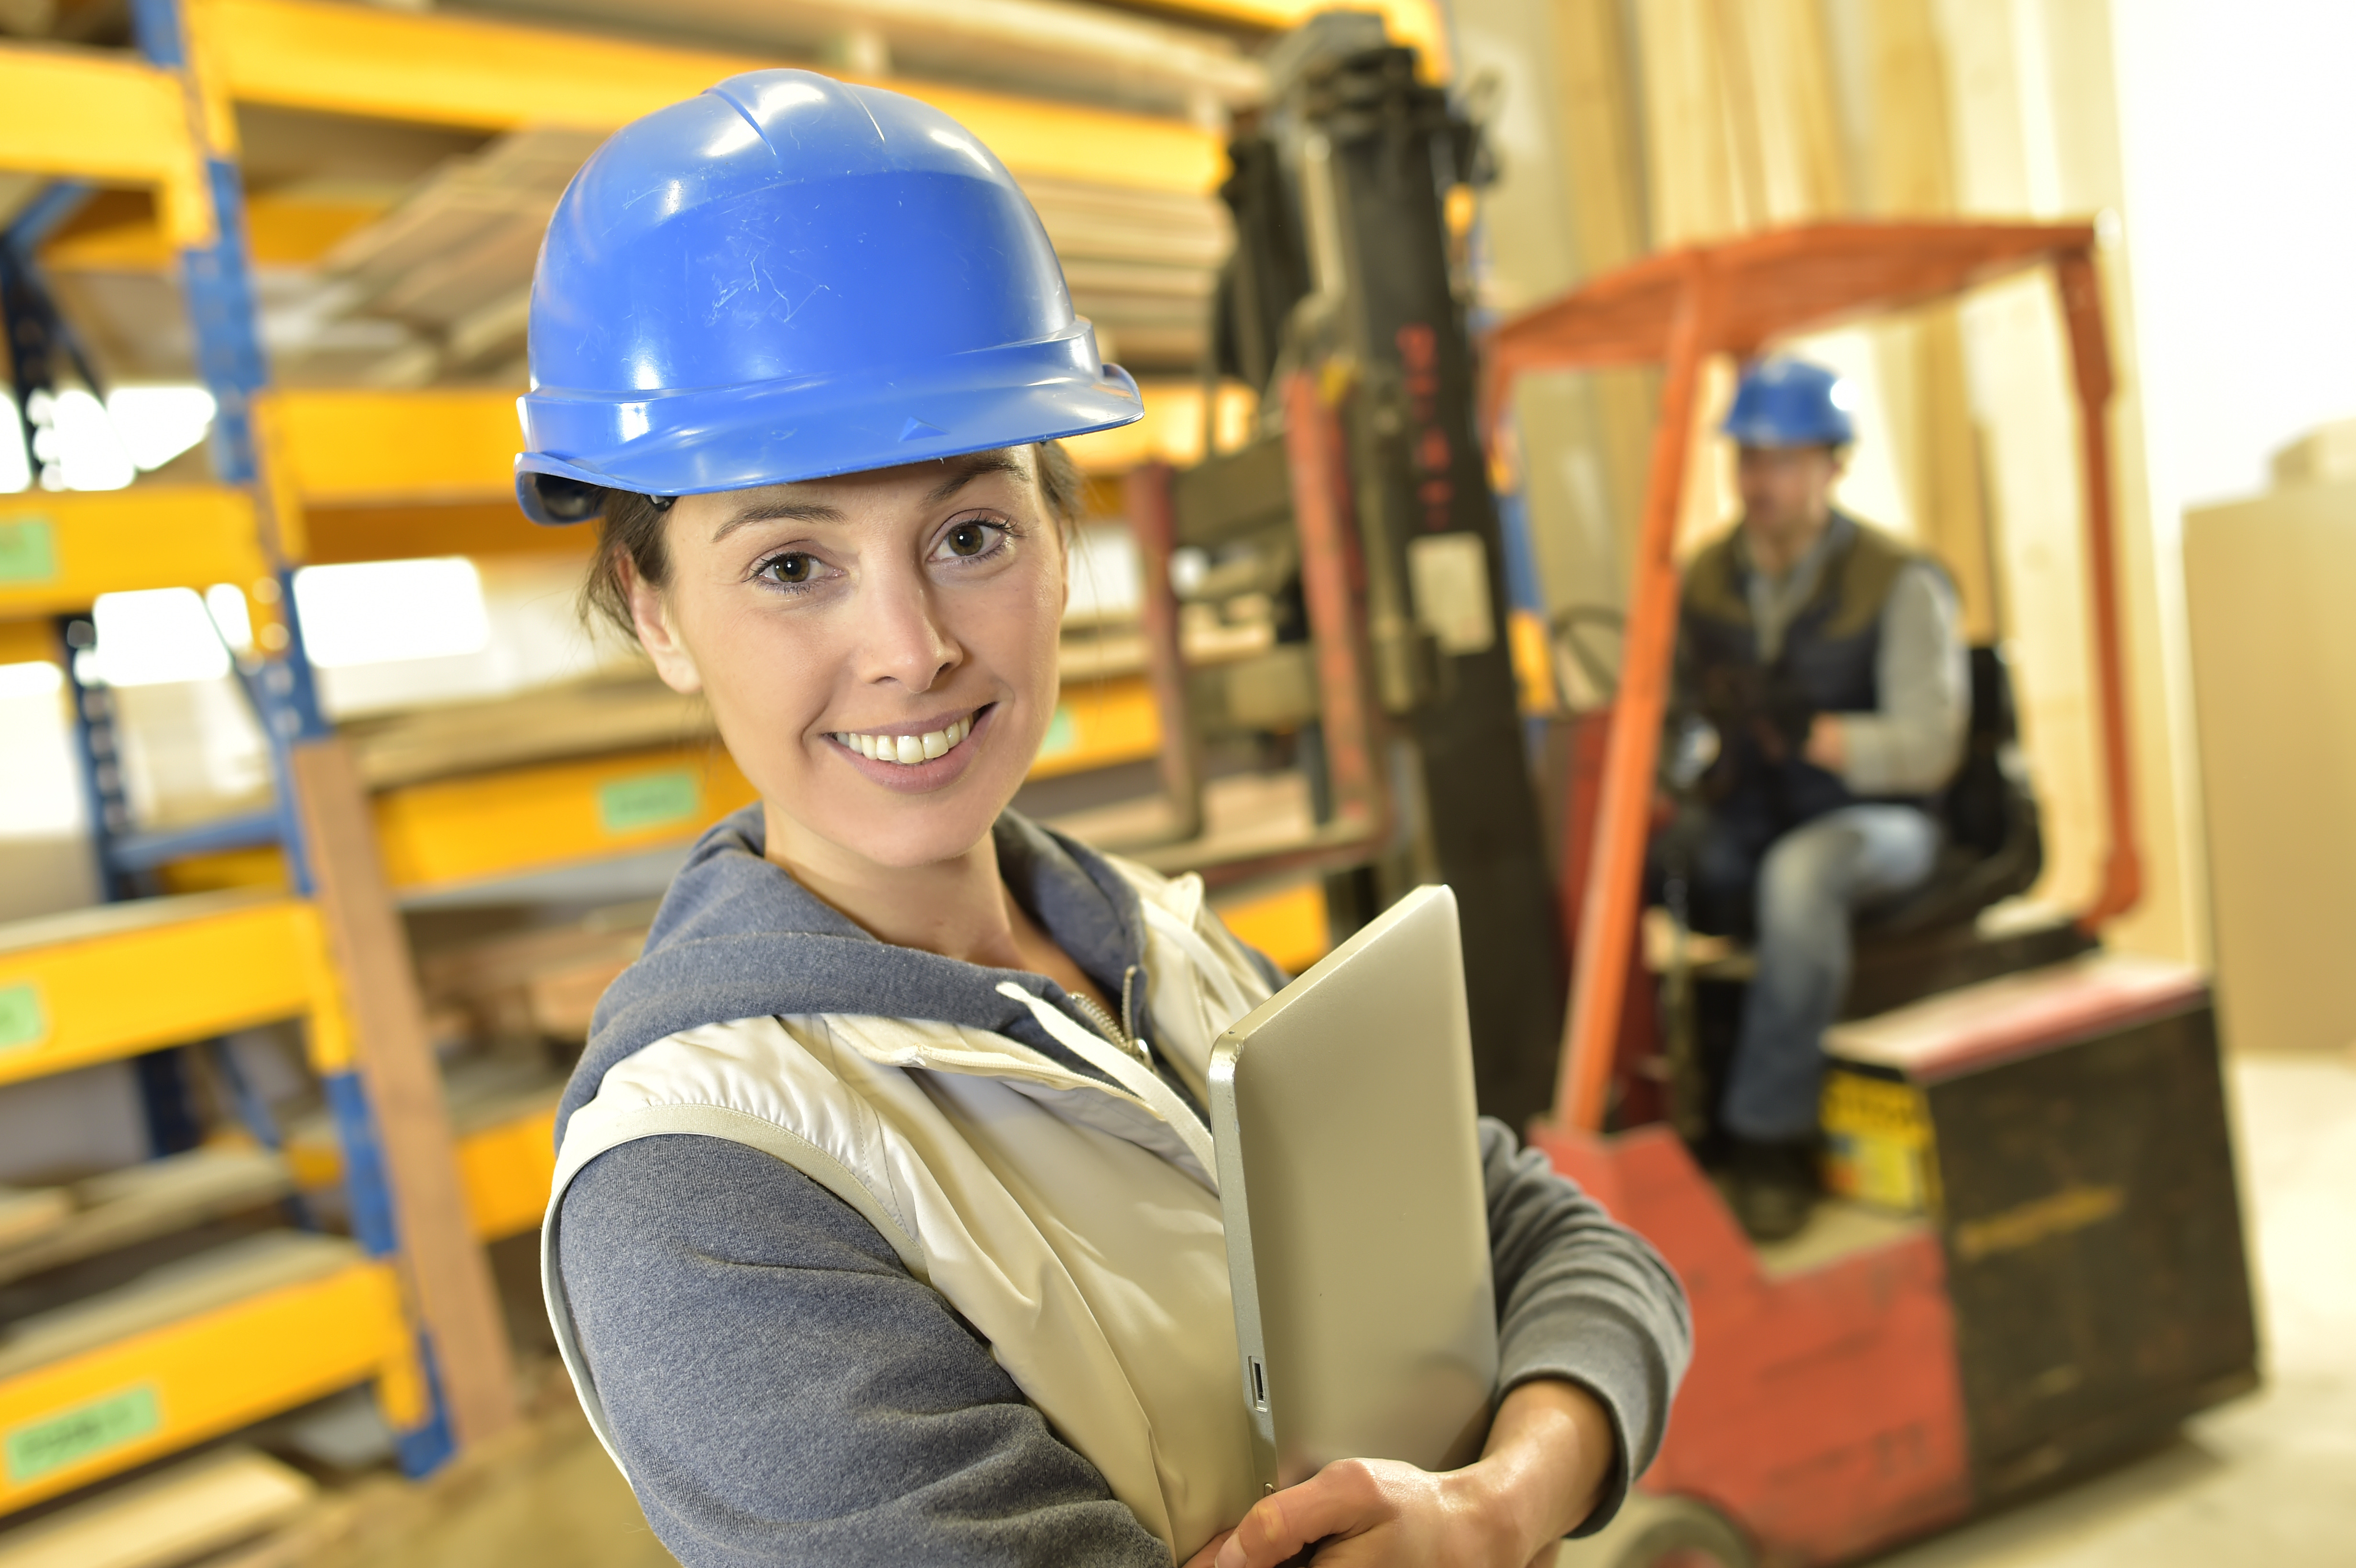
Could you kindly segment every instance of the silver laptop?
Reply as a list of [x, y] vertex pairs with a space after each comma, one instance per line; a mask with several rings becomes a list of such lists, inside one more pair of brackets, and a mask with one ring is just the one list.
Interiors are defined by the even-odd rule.
[[1444, 886], [1414, 891], [1220, 1037], [1211, 1056], [1210, 1104], [1246, 1399], [1253, 1419], [1256, 1461], [1264, 1491], [1295, 1484], [1339, 1457], [1390, 1458], [1440, 1471], [1477, 1458], [1487, 1429], [1499, 1357], [1456, 900]]

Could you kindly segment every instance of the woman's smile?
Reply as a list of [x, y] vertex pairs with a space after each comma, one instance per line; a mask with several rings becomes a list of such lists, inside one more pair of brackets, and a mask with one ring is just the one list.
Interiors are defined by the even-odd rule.
[[951, 717], [892, 725], [874, 731], [827, 731], [827, 739], [868, 776], [896, 790], [921, 792], [940, 786], [961, 775], [981, 741], [972, 738], [986, 731], [998, 704], [992, 703]]

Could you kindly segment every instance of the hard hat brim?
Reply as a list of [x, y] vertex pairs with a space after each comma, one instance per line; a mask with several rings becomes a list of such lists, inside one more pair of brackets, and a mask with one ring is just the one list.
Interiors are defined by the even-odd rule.
[[535, 478], [545, 475], [607, 488], [670, 496], [724, 492], [832, 476], [1088, 433], [1136, 422], [1144, 413], [1137, 382], [1119, 366], [1093, 364], [1093, 334], [1084, 322], [1073, 336], [954, 357], [950, 372], [902, 379], [875, 369], [863, 370], [858, 384], [867, 396], [850, 401], [830, 377], [647, 395], [642, 400], [617, 401], [612, 392], [573, 394], [540, 387], [518, 400], [528, 447], [514, 460], [518, 501], [533, 521], [556, 527], [577, 519], [553, 515], [542, 500]]

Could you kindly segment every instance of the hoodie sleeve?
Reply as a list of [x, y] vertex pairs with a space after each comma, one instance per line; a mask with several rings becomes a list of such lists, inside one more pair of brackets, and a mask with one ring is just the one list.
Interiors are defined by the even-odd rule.
[[1604, 1404], [1614, 1428], [1619, 1456], [1597, 1509], [1574, 1534], [1590, 1535], [1608, 1523], [1660, 1447], [1671, 1402], [1691, 1355], [1691, 1324], [1685, 1292], [1673, 1271], [1644, 1239], [1616, 1222], [1574, 1183], [1555, 1173], [1540, 1152], [1522, 1148], [1504, 1123], [1484, 1116], [1480, 1126], [1494, 1275], [1500, 1317], [1500, 1392], [1540, 1378], [1559, 1378], [1580, 1384]]
[[937, 1294], [913, 1278], [865, 1220], [793, 1168], [757, 1150], [703, 1136], [659, 1136], [630, 1142], [596, 1157], [573, 1179], [562, 1205], [558, 1259], [583, 1349], [637, 1498], [658, 1536], [686, 1568], [929, 1563], [998, 1568], [1039, 1564], [1168, 1568], [1168, 1554], [1084, 1458], [1057, 1440], [976, 1334]]

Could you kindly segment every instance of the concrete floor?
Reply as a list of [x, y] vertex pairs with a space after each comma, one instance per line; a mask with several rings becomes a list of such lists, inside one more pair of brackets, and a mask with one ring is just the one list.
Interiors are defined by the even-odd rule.
[[[2249, 1563], [2275, 1568], [2346, 1568], [2356, 1563], [2356, 1054], [2329, 1059], [2241, 1058], [2231, 1069], [2262, 1317], [2267, 1383], [2260, 1392], [2191, 1423], [2179, 1442], [2145, 1459], [2068, 1491], [1880, 1559], [1874, 1568], [2181, 1568]], [[450, 1489], [408, 1530], [376, 1533], [318, 1568], [661, 1568], [672, 1561], [652, 1536], [625, 1485], [574, 1413], [551, 1417], [556, 1429], [512, 1459]]]

